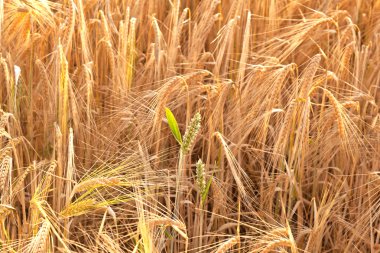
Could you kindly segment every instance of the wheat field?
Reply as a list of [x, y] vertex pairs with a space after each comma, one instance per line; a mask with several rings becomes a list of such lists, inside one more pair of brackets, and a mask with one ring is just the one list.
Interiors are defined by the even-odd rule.
[[380, 0], [0, 0], [0, 251], [30, 253], [59, 252], [106, 253], [211, 252], [215, 253], [324, 252], [380, 252]]

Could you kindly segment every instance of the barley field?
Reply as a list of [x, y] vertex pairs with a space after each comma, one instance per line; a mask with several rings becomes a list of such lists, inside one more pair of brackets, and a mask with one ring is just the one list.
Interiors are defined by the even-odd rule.
[[257, 253], [380, 252], [380, 0], [0, 0], [0, 251], [28, 253], [60, 252], [95, 253], [151, 253], [168, 252]]

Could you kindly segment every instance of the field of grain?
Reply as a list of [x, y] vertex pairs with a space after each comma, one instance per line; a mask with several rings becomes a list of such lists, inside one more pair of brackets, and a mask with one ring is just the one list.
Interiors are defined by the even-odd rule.
[[29, 253], [59, 252], [98, 253], [151, 253], [168, 252], [257, 253], [380, 252], [380, 0], [0, 0], [0, 252]]

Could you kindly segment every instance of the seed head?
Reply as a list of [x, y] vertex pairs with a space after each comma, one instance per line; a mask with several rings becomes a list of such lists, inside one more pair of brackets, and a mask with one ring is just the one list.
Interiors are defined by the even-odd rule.
[[200, 158], [196, 164], [196, 181], [202, 195], [203, 195], [206, 189], [205, 171], [205, 166], [201, 159]]
[[201, 117], [200, 113], [196, 113], [191, 120], [189, 125], [186, 130], [186, 131], [183, 137], [182, 150], [183, 154], [184, 154], [188, 153], [192, 145], [196, 138], [201, 126], [200, 124], [201, 122]]

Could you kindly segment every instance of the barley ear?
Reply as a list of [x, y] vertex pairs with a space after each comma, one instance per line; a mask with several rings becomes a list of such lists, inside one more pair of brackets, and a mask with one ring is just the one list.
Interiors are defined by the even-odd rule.
[[205, 178], [205, 166], [201, 159], [200, 158], [196, 164], [196, 182], [200, 190], [202, 196], [204, 193], [206, 185]]
[[191, 118], [190, 124], [189, 124], [183, 137], [183, 142], [181, 148], [181, 150], [183, 154], [187, 154], [191, 148], [193, 143], [195, 140], [197, 136], [201, 126], [201, 117], [200, 113], [196, 113], [192, 119]]
[[237, 244], [239, 240], [237, 236], [233, 237], [228, 240], [219, 246], [219, 248], [214, 252], [217, 253], [224, 253], [228, 251], [230, 249], [235, 245]]

